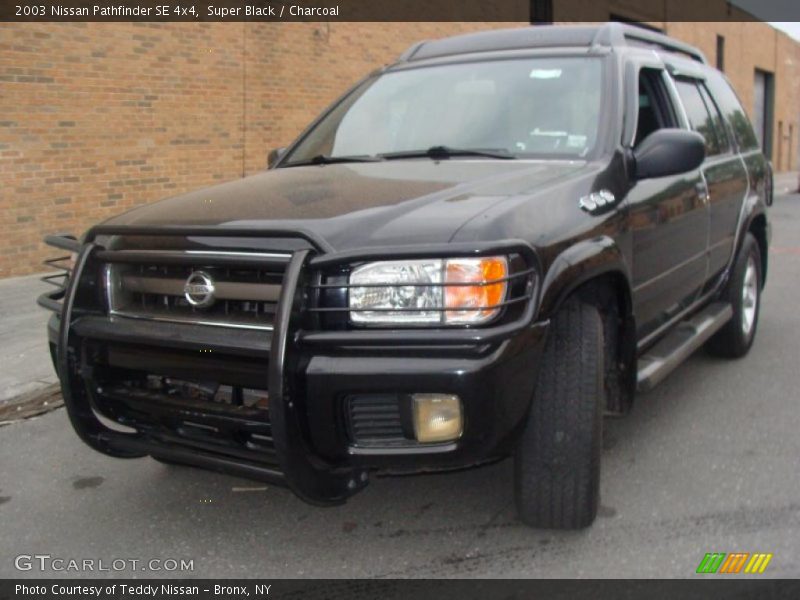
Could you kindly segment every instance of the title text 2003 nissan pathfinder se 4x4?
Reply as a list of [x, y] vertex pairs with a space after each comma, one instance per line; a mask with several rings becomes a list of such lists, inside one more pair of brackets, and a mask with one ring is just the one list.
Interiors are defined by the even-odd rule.
[[272, 152], [267, 172], [141, 207], [92, 228], [80, 239], [51, 235], [48, 243], [74, 253], [64, 285], [39, 301], [54, 312], [48, 334], [70, 420], [83, 441], [102, 453], [204, 467], [286, 485], [303, 499], [314, 504], [338, 504], [365, 486], [372, 470], [415, 471], [458, 468], [514, 455], [516, 503], [523, 522], [539, 527], [578, 528], [591, 524], [597, 512], [603, 415], [627, 413], [636, 390], [651, 388], [702, 343], [718, 356], [741, 357], [752, 345], [767, 268], [772, 172], [730, 84], [696, 50], [658, 34], [619, 24], [594, 26], [534, 27], [480, 33], [415, 44], [395, 63], [370, 75], [333, 104], [290, 147]]

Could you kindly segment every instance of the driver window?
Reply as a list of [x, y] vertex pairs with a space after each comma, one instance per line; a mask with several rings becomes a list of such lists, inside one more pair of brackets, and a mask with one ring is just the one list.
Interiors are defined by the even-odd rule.
[[640, 72], [638, 82], [638, 105], [636, 135], [634, 142], [634, 147], [638, 146], [645, 138], [658, 129], [676, 127], [676, 119], [665, 88], [661, 70], [644, 68]]

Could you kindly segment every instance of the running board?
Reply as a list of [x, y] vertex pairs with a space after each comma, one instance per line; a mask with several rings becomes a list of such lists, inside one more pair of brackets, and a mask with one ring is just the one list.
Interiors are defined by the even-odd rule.
[[659, 383], [672, 371], [685, 360], [731, 319], [734, 313], [730, 304], [721, 302], [717, 302], [710, 305], [692, 317], [680, 323], [664, 338], [638, 359], [637, 390], [642, 391], [649, 391]]

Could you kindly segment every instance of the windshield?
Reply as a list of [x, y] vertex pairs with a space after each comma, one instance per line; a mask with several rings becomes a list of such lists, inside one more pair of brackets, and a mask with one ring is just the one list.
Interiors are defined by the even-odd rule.
[[317, 157], [358, 157], [423, 151], [435, 147], [464, 150], [492, 150], [509, 153], [517, 157], [583, 157], [590, 153], [597, 141], [602, 92], [602, 63], [597, 57], [549, 57], [487, 61], [433, 66], [388, 72], [365, 82], [310, 131], [284, 162], [284, 166], [309, 161]]

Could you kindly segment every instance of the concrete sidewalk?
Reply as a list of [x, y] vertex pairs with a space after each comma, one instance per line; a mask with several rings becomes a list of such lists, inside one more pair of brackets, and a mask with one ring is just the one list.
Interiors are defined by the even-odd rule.
[[0, 404], [24, 393], [36, 390], [57, 382], [47, 344], [46, 323], [51, 313], [39, 307], [35, 301], [37, 296], [51, 287], [39, 280], [40, 275], [0, 279]]
[[797, 192], [800, 182], [798, 179], [799, 174], [796, 172], [784, 172], [774, 174], [774, 195], [783, 195]]

